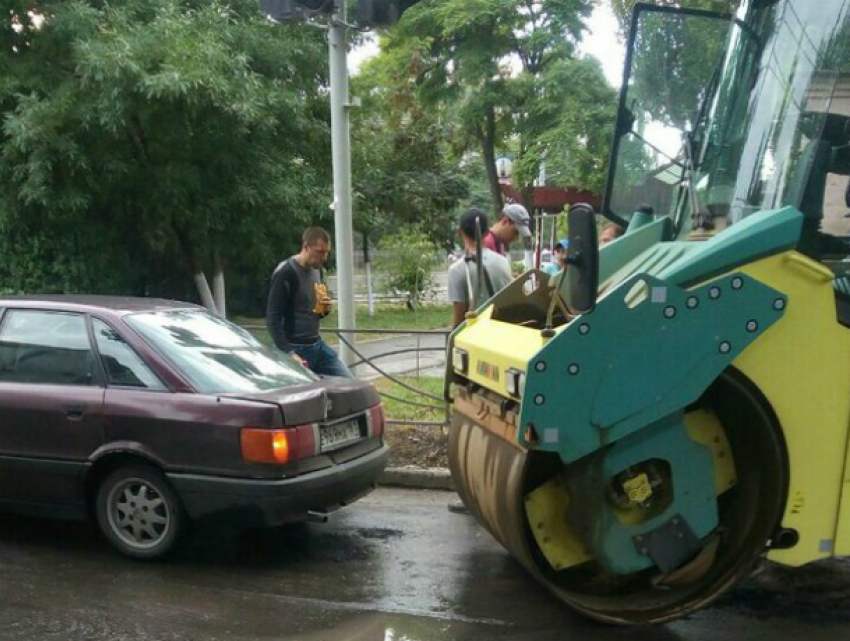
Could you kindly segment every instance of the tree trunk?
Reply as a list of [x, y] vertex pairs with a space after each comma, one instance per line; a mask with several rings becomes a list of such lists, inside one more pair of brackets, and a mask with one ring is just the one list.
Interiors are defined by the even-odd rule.
[[218, 314], [215, 301], [204, 272], [201, 270], [194, 273], [194, 279], [203, 305], [213, 313]]
[[[533, 224], [534, 220], [535, 214], [543, 212], [535, 212], [533, 205], [533, 198], [535, 186], [533, 179], [530, 183], [520, 185], [514, 180], [514, 185], [519, 193], [523, 205], [531, 215]], [[520, 141], [519, 156], [520, 159], [525, 158], [528, 152], [527, 150], [527, 146], [524, 141]], [[534, 226], [532, 226], [532, 231], [534, 231]]]
[[183, 252], [187, 262], [191, 269], [193, 276], [202, 304], [213, 313], [218, 313], [214, 299], [205, 274], [198, 259], [190, 238], [189, 232], [183, 227], [175, 222], [171, 223], [178, 241], [178, 243]]
[[220, 254], [216, 251], [215, 254], [215, 270], [213, 278], [213, 284], [214, 304], [219, 316], [226, 319], [226, 294], [224, 270], [225, 266]]
[[493, 201], [493, 212], [498, 217], [501, 213], [503, 206], [503, 200], [497, 170], [495, 163], [496, 159], [495, 154], [496, 126], [494, 108], [490, 104], [486, 110], [486, 119], [484, 129], [481, 136], [482, 152], [491, 193]]
[[535, 212], [533, 205], [534, 187], [533, 185], [527, 185], [522, 187], [521, 192], [522, 203], [532, 217], [543, 212]]

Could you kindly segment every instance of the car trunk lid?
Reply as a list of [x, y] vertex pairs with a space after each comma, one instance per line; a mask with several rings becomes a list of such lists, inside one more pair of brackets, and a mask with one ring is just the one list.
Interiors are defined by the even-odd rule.
[[369, 383], [355, 379], [328, 377], [309, 384], [260, 392], [229, 394], [228, 397], [276, 404], [281, 408], [284, 424], [290, 426], [312, 423], [329, 423], [364, 411], [380, 403], [380, 399], [374, 387]]

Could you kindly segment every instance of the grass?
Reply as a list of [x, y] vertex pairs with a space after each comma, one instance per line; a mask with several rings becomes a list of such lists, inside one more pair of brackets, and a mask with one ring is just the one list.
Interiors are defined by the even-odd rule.
[[[423, 330], [448, 328], [451, 318], [451, 306], [447, 304], [429, 304], [420, 306], [416, 311], [410, 311], [402, 304], [385, 304], [375, 306], [375, 316], [369, 317], [367, 305], [357, 306], [355, 313], [355, 322], [358, 329]], [[261, 318], [236, 317], [233, 321], [247, 328], [256, 337], [264, 343], [271, 344], [271, 339], [265, 327], [265, 321]], [[335, 307], [331, 314], [322, 321], [323, 337], [328, 344], [338, 344], [337, 335], [327, 330], [338, 327], [338, 311]], [[356, 340], [359, 341], [377, 338], [378, 336], [358, 333]]]
[[[417, 403], [441, 406], [441, 402], [422, 396], [399, 385], [388, 379], [379, 379], [375, 384], [382, 397], [385, 413], [388, 418], [400, 420], [433, 421], [444, 421], [445, 413], [442, 409], [436, 410], [407, 404], [403, 401], [413, 401]], [[413, 387], [424, 391], [434, 396], [442, 398], [443, 388], [443, 378], [407, 376], [402, 376], [398, 379]], [[389, 398], [384, 394], [390, 394], [396, 398]]]
[[[390, 448], [390, 466], [404, 466], [409, 465], [428, 468], [448, 468], [447, 445], [447, 436], [448, 432], [446, 427], [399, 424], [388, 424], [385, 429], [385, 439]], [[382, 396], [385, 411], [388, 419], [442, 423], [446, 417], [441, 402], [429, 399], [396, 384], [388, 379], [381, 379], [375, 383]], [[438, 397], [442, 397], [442, 378], [403, 376], [398, 380]], [[401, 400], [410, 400], [423, 404], [435, 404], [442, 409], [430, 409], [406, 404]], [[387, 393], [397, 398], [388, 398]]]

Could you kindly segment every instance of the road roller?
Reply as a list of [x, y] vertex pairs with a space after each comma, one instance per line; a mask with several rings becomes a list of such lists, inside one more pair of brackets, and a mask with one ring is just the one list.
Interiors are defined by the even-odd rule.
[[[569, 209], [567, 268], [553, 277], [532, 269], [476, 308], [450, 336], [445, 393], [451, 404], [449, 462], [460, 496], [472, 515], [555, 597], [578, 612], [604, 622], [627, 624], [662, 623], [706, 607], [765, 560], [793, 567], [850, 552], [850, 186], [850, 0], [743, 0], [730, 15], [637, 4], [632, 24], [603, 205], [598, 213], [579, 203]], [[600, 248], [597, 244], [599, 214], [623, 227], [626, 233]]]

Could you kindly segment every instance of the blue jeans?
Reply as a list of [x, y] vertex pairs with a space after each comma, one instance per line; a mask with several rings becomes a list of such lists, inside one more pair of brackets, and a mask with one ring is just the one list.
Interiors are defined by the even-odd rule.
[[293, 346], [294, 350], [301, 358], [305, 360], [309, 368], [317, 374], [353, 378], [351, 371], [348, 368], [338, 357], [335, 351], [320, 338], [317, 342], [310, 344], [303, 345], [295, 344]]

